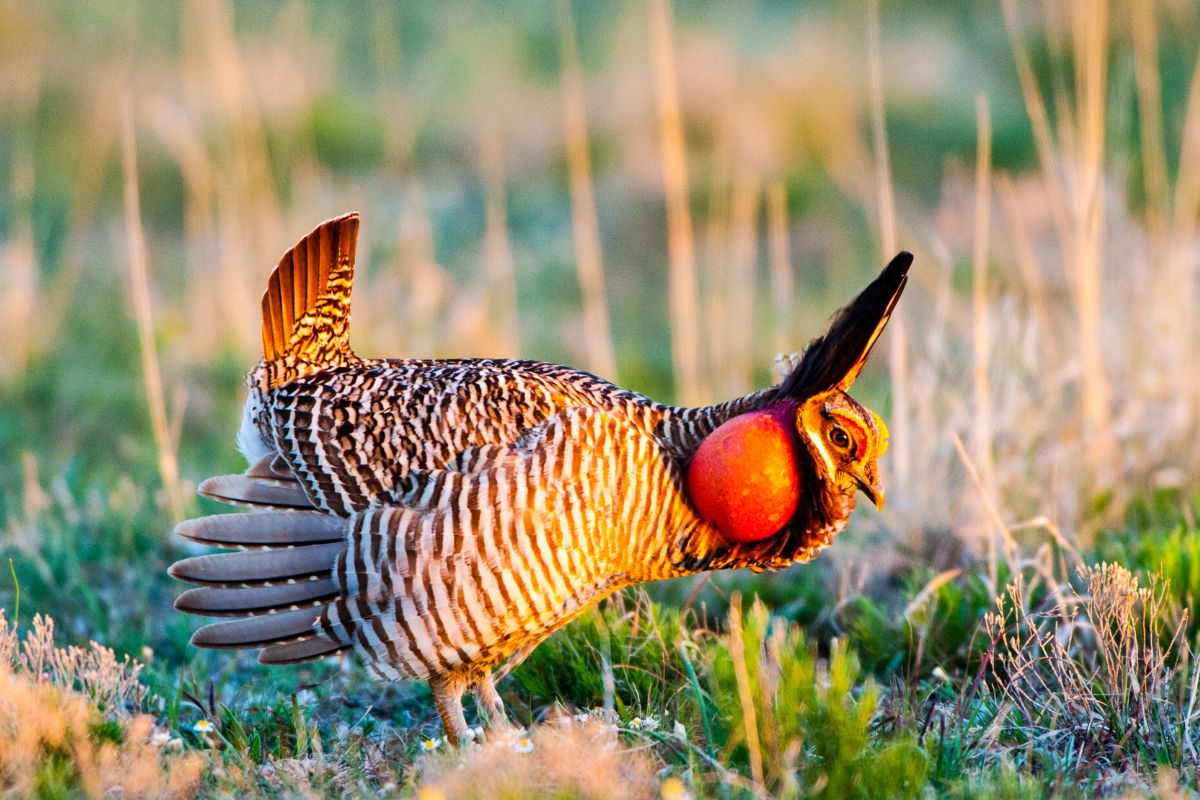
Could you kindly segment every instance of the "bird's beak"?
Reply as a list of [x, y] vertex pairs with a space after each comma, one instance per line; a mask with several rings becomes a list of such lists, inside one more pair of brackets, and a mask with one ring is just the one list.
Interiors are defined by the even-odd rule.
[[870, 480], [865, 476], [854, 474], [854, 479], [861, 490], [875, 506], [878, 509], [882, 510], [885, 504], [885, 492], [879, 480]]

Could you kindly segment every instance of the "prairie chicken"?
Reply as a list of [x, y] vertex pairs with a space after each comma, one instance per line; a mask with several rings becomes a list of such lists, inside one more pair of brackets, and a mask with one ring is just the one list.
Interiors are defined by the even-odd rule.
[[362, 360], [348, 347], [349, 310], [359, 216], [351, 214], [323, 223], [284, 255], [262, 299], [264, 357], [248, 376], [249, 394], [237, 443], [252, 465], [245, 474], [211, 478], [199, 487], [203, 495], [256, 510], [187, 520], [175, 532], [189, 540], [242, 551], [186, 558], [171, 566], [170, 575], [198, 585], [179, 596], [175, 607], [192, 614], [233, 617], [198, 629], [191, 642], [202, 648], [260, 649], [259, 662], [285, 665], [353, 649], [384, 679], [428, 679], [450, 742], [467, 734], [461, 695], [472, 688], [490, 722], [505, 718], [492, 670], [504, 674], [550, 634], [610, 593], [632, 584], [726, 568], [774, 569], [809, 560], [841, 530], [853, 510], [857, 490], [882, 505], [876, 460], [887, 446], [883, 421], [847, 395], [901, 293], [912, 257], [903, 252], [813, 341], [782, 384], [703, 409], [670, 407], [581, 371], [531, 360]]

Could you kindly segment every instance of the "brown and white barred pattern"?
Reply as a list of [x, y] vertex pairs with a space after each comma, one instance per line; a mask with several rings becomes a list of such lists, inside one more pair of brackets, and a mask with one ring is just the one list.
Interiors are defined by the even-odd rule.
[[333, 574], [343, 596], [322, 611], [316, 626], [323, 637], [356, 646], [383, 677], [423, 677], [454, 672], [482, 674], [523, 647], [535, 645], [602, 597], [623, 586], [684, 574], [677, 568], [679, 544], [698, 531], [712, 541], [720, 537], [693, 513], [680, 491], [680, 470], [655, 439], [623, 415], [575, 406], [557, 414], [532, 435], [510, 447], [486, 446], [465, 451], [450, 470], [411, 471], [395, 485], [397, 505], [370, 508], [349, 517], [346, 547], [337, 559]]

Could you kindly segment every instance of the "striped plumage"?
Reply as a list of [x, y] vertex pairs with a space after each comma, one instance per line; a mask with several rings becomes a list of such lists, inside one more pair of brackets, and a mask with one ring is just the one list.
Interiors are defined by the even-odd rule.
[[[371, 360], [355, 357], [348, 345], [349, 305], [358, 217], [351, 214], [321, 225], [284, 256], [263, 298], [264, 359], [249, 376], [250, 392], [238, 441], [253, 466], [243, 475], [214, 477], [200, 486], [203, 494], [257, 510], [187, 521], [176, 530], [185, 538], [242, 552], [193, 557], [174, 564], [171, 575], [200, 585], [180, 596], [176, 607], [192, 613], [233, 617], [197, 630], [193, 642], [203, 647], [260, 648], [263, 663], [292, 663], [353, 648], [381, 677], [429, 679], [449, 737], [455, 741], [467, 730], [459, 696], [472, 686], [492, 719], [504, 716], [491, 671], [509, 669], [543, 639], [601, 598], [623, 586], [726, 567], [777, 568], [809, 559], [841, 529], [853, 509], [855, 488], [877, 486], [874, 470], [881, 422], [843, 393], [864, 362], [902, 289], [910, 257], [903, 253], [811, 346], [784, 384], [714, 406], [690, 410], [667, 406], [578, 370], [538, 362], [503, 360]], [[685, 469], [700, 443], [727, 419], [782, 402], [801, 419], [834, 420], [839, 413], [857, 419], [872, 448], [845, 474], [827, 446], [813, 438], [796, 465], [804, 492], [789, 523], [771, 538], [751, 543], [733, 541], [698, 515], [688, 497]]]

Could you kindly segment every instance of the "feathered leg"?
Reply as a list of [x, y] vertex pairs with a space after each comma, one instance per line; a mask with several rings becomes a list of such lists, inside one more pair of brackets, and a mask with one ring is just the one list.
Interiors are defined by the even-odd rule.
[[469, 729], [466, 722], [462, 702], [462, 694], [465, 688], [461, 680], [455, 675], [438, 675], [429, 677], [429, 684], [435, 699], [435, 704], [442, 721], [448, 743], [456, 747], [469, 737]]
[[497, 691], [492, 673], [488, 672], [475, 683], [475, 694], [478, 707], [482, 710], [486, 717], [486, 724], [489, 729], [494, 729], [508, 725], [504, 704]]

